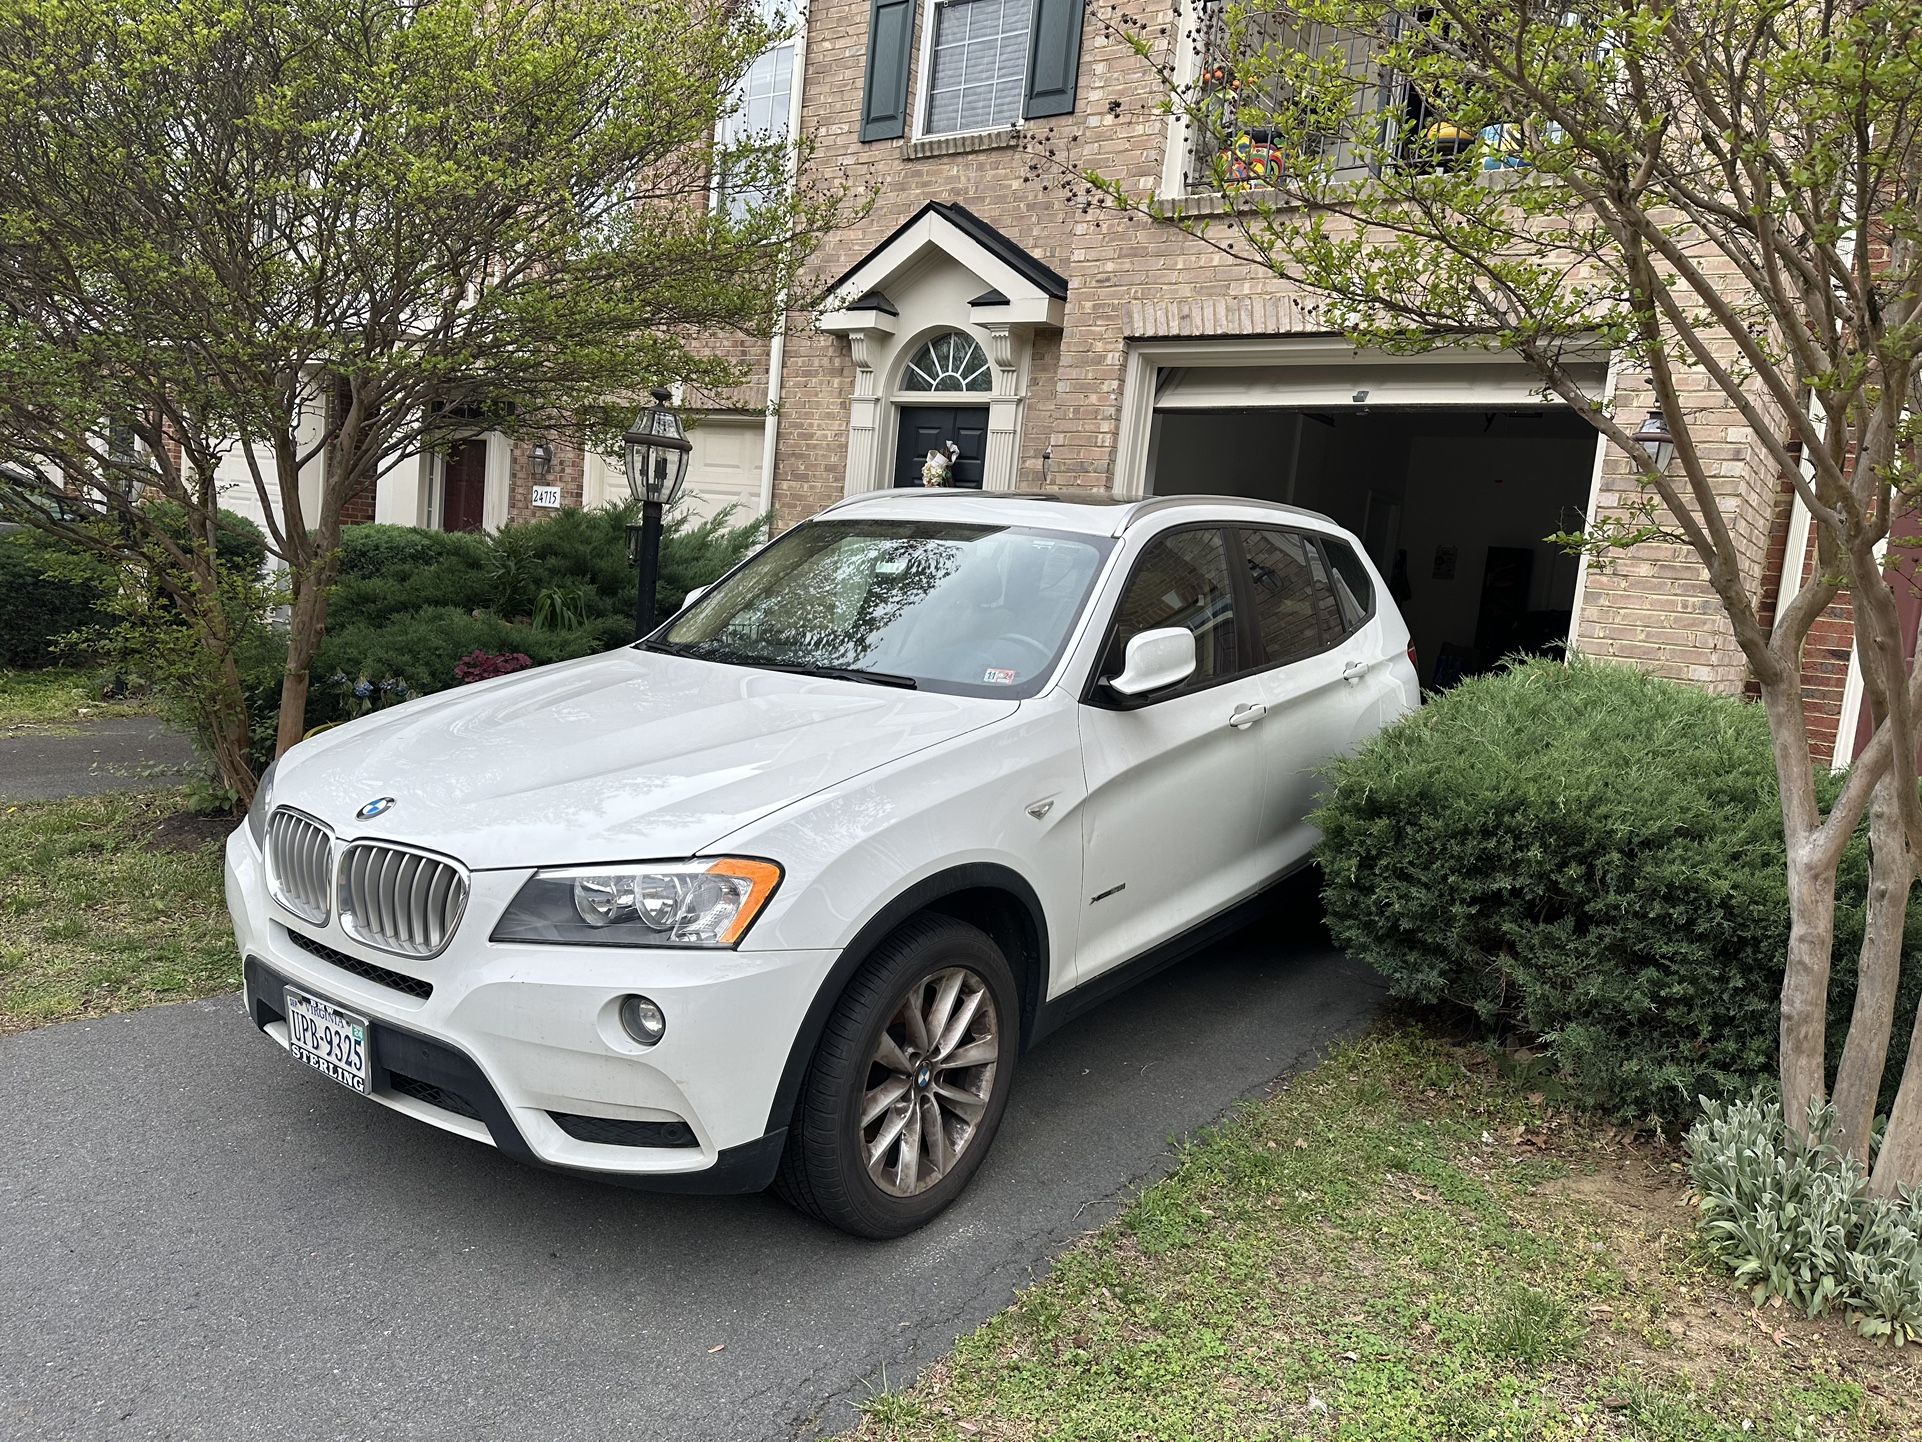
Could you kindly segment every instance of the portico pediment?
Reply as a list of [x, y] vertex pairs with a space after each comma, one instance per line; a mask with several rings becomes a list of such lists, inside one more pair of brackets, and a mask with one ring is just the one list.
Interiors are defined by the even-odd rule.
[[918, 276], [927, 272], [929, 259], [940, 256], [965, 270], [980, 283], [980, 293], [968, 307], [969, 319], [983, 326], [1060, 327], [1068, 288], [1066, 279], [1001, 232], [960, 205], [930, 201], [858, 261], [831, 285], [829, 308], [818, 324], [829, 333], [849, 335], [886, 326], [885, 318], [897, 313]]

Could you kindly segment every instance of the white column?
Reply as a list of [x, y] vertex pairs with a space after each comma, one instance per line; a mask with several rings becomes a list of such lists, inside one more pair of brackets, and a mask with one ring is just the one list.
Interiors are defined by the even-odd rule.
[[1009, 324], [990, 324], [984, 327], [987, 341], [987, 353], [993, 369], [993, 388], [988, 407], [988, 428], [983, 468], [983, 489], [987, 491], [1010, 491], [1016, 489], [1019, 451], [1019, 437], [1023, 398], [1020, 385], [1021, 335]]
[[850, 496], [876, 489], [880, 457], [880, 427], [885, 408], [878, 392], [878, 379], [874, 364], [876, 358], [873, 331], [849, 332], [851, 352], [855, 367], [854, 393], [850, 403], [848, 454], [844, 491]]

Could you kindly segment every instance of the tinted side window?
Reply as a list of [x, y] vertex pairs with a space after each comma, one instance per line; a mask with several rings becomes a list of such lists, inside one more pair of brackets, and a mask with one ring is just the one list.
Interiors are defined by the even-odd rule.
[[1117, 608], [1114, 634], [1100, 674], [1116, 675], [1123, 667], [1127, 642], [1140, 632], [1175, 626], [1185, 627], [1197, 637], [1197, 669], [1186, 687], [1190, 688], [1234, 674], [1241, 667], [1232, 594], [1222, 532], [1204, 529], [1176, 532], [1153, 541], [1144, 549]]
[[1320, 554], [1310, 538], [1297, 533], [1265, 530], [1243, 530], [1240, 537], [1255, 603], [1256, 616], [1269, 666], [1296, 661], [1324, 650], [1334, 636], [1334, 598]]
[[1330, 565], [1336, 602], [1343, 625], [1344, 634], [1351, 634], [1361, 626], [1372, 612], [1374, 603], [1372, 583], [1364, 564], [1347, 543], [1330, 537], [1322, 537], [1321, 545]]

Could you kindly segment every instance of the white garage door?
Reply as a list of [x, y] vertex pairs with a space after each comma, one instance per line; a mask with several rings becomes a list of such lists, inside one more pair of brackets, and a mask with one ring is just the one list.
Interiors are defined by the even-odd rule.
[[693, 445], [685, 491], [687, 511], [696, 518], [705, 518], [731, 504], [736, 507], [734, 519], [738, 523], [752, 519], [759, 511], [764, 440], [765, 417], [709, 416], [688, 431]]

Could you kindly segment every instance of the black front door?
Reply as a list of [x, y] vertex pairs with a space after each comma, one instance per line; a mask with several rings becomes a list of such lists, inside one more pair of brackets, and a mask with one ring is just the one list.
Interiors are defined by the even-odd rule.
[[982, 485], [988, 415], [986, 406], [950, 407], [945, 406], [900, 406], [894, 486], [922, 486], [922, 469], [928, 453], [954, 441], [960, 453], [948, 477], [947, 485], [980, 489]]

